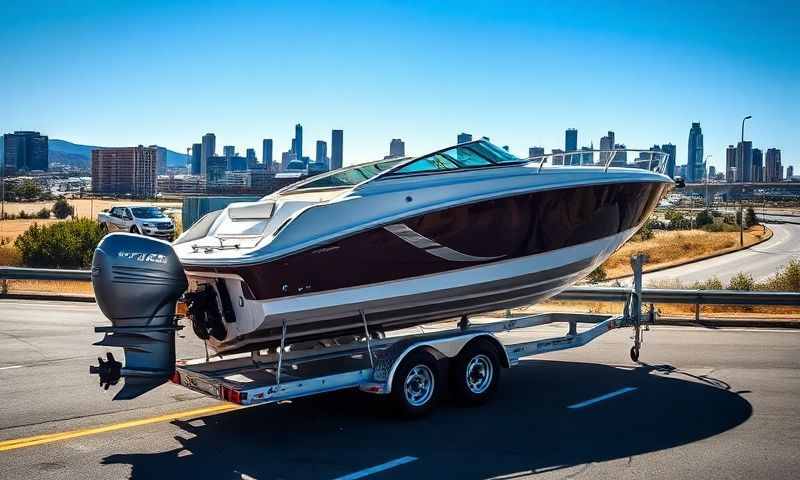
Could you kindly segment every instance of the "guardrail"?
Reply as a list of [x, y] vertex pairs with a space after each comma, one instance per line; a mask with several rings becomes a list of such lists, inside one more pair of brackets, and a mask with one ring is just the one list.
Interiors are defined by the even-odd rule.
[[[643, 288], [641, 302], [657, 304], [687, 304], [695, 306], [695, 317], [698, 321], [701, 305], [737, 305], [800, 306], [800, 292], [742, 291], [718, 290], [663, 289]], [[6, 292], [6, 280], [66, 280], [91, 281], [91, 271], [87, 270], [40, 269], [36, 268], [0, 267], [0, 294]], [[591, 287], [582, 286], [568, 288], [553, 299], [564, 301], [621, 302], [625, 302], [631, 290], [624, 287]]]

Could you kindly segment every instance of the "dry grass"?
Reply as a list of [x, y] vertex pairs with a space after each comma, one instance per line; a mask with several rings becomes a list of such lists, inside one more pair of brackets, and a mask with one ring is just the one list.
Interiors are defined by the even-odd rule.
[[93, 290], [90, 282], [66, 280], [54, 281], [24, 280], [7, 280], [7, 287], [9, 292], [26, 293], [49, 293], [93, 295]]
[[[707, 232], [700, 230], [691, 231], [656, 231], [653, 239], [639, 242], [629, 241], [613, 254], [604, 264], [608, 277], [613, 278], [632, 274], [630, 263], [630, 257], [638, 253], [645, 253], [649, 258], [645, 271], [669, 264], [680, 264], [691, 260], [738, 247], [739, 241], [739, 232]], [[755, 226], [745, 232], [744, 238], [746, 246], [759, 242], [764, 234], [762, 226]]]

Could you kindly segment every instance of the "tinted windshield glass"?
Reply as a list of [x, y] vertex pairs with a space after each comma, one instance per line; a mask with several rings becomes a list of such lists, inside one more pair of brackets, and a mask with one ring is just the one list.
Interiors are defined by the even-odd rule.
[[483, 141], [471, 144], [468, 147], [480, 154], [480, 155], [488, 158], [495, 163], [507, 163], [522, 162], [523, 160], [513, 155], [502, 148], [496, 146], [489, 142]]
[[165, 216], [159, 208], [153, 207], [136, 207], [131, 209], [131, 210], [135, 218], [164, 218]]
[[463, 145], [422, 157], [392, 172], [392, 174], [408, 174], [480, 167], [506, 163], [517, 163], [523, 161], [503, 149], [497, 147], [488, 142], [482, 141]]
[[313, 188], [352, 186], [358, 184], [386, 170], [395, 165], [402, 160], [398, 158], [343, 169], [333, 172], [318, 179], [298, 187], [297, 190]]

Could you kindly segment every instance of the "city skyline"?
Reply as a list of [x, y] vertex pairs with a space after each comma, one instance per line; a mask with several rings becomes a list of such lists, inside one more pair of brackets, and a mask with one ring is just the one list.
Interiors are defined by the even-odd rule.
[[[157, 144], [182, 153], [203, 132], [213, 132], [241, 151], [258, 146], [261, 138], [275, 138], [275, 152], [288, 151], [292, 122], [303, 118], [306, 139], [328, 139], [331, 127], [348, 131], [345, 165], [382, 157], [389, 138], [404, 138], [409, 154], [420, 154], [450, 143], [453, 131], [462, 129], [478, 137], [485, 135], [522, 156], [532, 144], [563, 149], [565, 127], [579, 129], [578, 146], [596, 142], [610, 129], [631, 149], [669, 142], [684, 148], [687, 127], [693, 120], [703, 124], [705, 152], [713, 154], [709, 163], [722, 170], [726, 146], [737, 141], [742, 116], [753, 115], [744, 136], [762, 149], [782, 148], [784, 165], [800, 162], [800, 138], [794, 133], [800, 114], [791, 107], [800, 101], [796, 82], [800, 64], [790, 46], [800, 41], [791, 21], [798, 5], [735, 2], [699, 5], [679, 2], [640, 9], [633, 3], [587, 5], [567, 3], [539, 5], [512, 2], [499, 9], [486, 4], [388, 5], [310, 5], [303, 17], [290, 3], [241, 2], [216, 12], [186, 3], [128, 5], [91, 2], [68, 4], [43, 2], [33, 7], [46, 13], [32, 17], [30, 4], [7, 5], [10, 22], [0, 34], [0, 41], [12, 46], [0, 87], [13, 102], [0, 121], [2, 131], [34, 130], [79, 143], [105, 145]], [[450, 72], [469, 67], [461, 52], [469, 49], [493, 66], [454, 82]], [[207, 35], [204, 27], [211, 21], [244, 26], [225, 37]], [[584, 64], [593, 81], [582, 75], [534, 75], [539, 70], [571, 69]], [[270, 24], [270, 35], [258, 33], [266, 18], [283, 18]], [[649, 77], [640, 73], [667, 63], [670, 68]], [[388, 31], [405, 31], [401, 45]], [[134, 20], [144, 15], [154, 20], [145, 24]], [[293, 75], [275, 75], [275, 66]], [[603, 57], [620, 59], [616, 62], [596, 62]], [[751, 26], [768, 23], [769, 32]], [[398, 72], [395, 58], [406, 58]], [[213, 75], [199, 75], [198, 65]], [[689, 4], [695, 14], [685, 17]], [[520, 28], [534, 23], [537, 29]]]

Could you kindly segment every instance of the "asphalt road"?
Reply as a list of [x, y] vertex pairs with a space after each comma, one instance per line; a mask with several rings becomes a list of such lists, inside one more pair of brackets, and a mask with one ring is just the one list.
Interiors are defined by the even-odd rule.
[[[387, 414], [383, 398], [350, 391], [279, 404], [133, 426], [126, 422], [221, 404], [170, 384], [131, 402], [111, 402], [111, 392], [102, 392], [86, 370], [101, 349], [90, 346], [93, 325], [105, 323], [93, 304], [0, 301], [0, 478], [5, 480], [35, 478], [169, 478], [304, 479], [361, 478], [353, 473], [385, 469], [366, 478], [707, 478], [797, 478], [800, 456], [800, 331], [655, 327], [647, 335], [639, 365], [627, 358], [630, 331], [615, 330], [583, 348], [535, 357], [503, 373], [499, 393], [492, 402], [476, 409], [457, 407], [445, 398], [431, 417], [415, 421], [400, 421]], [[10, 441], [33, 436], [115, 425], [121, 429], [16, 449]], [[556, 325], [513, 334], [512, 341], [561, 334], [564, 328]], [[179, 356], [201, 354], [200, 346], [185, 339], [179, 342]], [[623, 392], [604, 401], [604, 394]]]
[[[713, 258], [643, 275], [644, 286], [657, 286], [670, 285], [676, 280], [686, 285], [716, 277], [725, 285], [739, 272], [749, 273], [757, 281], [763, 281], [774, 274], [792, 258], [800, 258], [800, 224], [787, 224], [769, 224], [769, 228], [773, 230], [773, 237], [765, 242], [747, 249]], [[630, 284], [630, 278], [621, 280], [622, 284]]]

